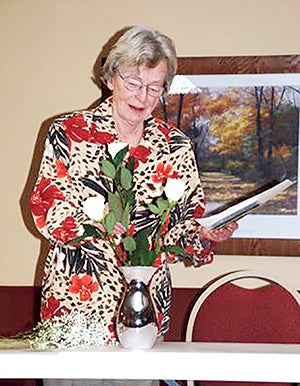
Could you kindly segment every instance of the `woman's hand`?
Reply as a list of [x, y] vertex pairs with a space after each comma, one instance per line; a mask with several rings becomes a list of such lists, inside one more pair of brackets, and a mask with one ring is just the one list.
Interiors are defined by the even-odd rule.
[[233, 232], [238, 229], [238, 224], [235, 222], [230, 222], [225, 226], [212, 231], [211, 231], [206, 228], [202, 226], [200, 230], [200, 234], [202, 239], [205, 240], [205, 239], [210, 241], [219, 242], [224, 241], [228, 239], [232, 236]]

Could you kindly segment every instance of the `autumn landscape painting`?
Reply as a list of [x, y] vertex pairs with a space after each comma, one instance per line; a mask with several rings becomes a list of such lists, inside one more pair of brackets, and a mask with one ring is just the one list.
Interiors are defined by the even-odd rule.
[[[295, 84], [281, 82], [277, 83], [276, 79], [258, 80], [254, 78], [248, 81], [231, 85], [231, 80], [219, 85], [203, 85], [203, 75], [198, 82], [197, 76], [186, 76], [180, 75], [175, 86], [171, 86], [170, 93], [162, 99], [155, 113], [163, 119], [173, 123], [191, 138], [203, 186], [208, 202], [208, 211], [212, 212], [224, 205], [250, 195], [287, 177], [297, 179], [298, 173], [299, 113], [300, 101], [300, 82]], [[296, 184], [260, 208], [255, 214], [268, 215], [297, 215], [298, 190]]]

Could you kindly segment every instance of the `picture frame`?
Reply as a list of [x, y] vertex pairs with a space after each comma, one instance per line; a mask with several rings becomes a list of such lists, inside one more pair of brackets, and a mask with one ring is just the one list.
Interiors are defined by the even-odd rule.
[[[178, 57], [178, 69], [177, 73], [181, 75], [230, 74], [275, 74], [300, 73], [300, 55], [277, 55], [273, 56], [255, 56], [201, 57]], [[299, 256], [300, 244], [300, 239], [292, 239], [278, 238], [274, 239], [260, 238], [232, 238], [217, 245], [216, 254], [245, 255], [283, 256]]]

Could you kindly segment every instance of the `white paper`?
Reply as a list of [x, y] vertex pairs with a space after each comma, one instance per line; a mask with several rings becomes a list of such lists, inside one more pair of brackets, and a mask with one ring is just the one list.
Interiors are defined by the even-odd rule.
[[227, 224], [232, 221], [237, 221], [248, 214], [254, 211], [263, 204], [271, 199], [276, 195], [280, 193], [286, 189], [290, 186], [296, 182], [289, 179], [285, 179], [285, 180], [266, 190], [242, 201], [229, 207], [218, 213], [210, 216], [197, 219], [196, 220], [199, 224], [205, 227], [210, 230], [214, 230], [226, 225]]

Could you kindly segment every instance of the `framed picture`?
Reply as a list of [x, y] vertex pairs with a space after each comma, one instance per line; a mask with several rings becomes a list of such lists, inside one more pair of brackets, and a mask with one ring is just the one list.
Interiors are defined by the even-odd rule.
[[[179, 71], [171, 86], [170, 93], [162, 102], [159, 113], [164, 119], [172, 122], [191, 137], [203, 185], [208, 201], [208, 212], [253, 193], [287, 177], [298, 180], [299, 162], [300, 56], [262, 56], [258, 57], [179, 57]], [[259, 211], [240, 220], [240, 228], [232, 239], [218, 245], [217, 253], [223, 254], [299, 256], [300, 242], [300, 217], [299, 206], [300, 200], [299, 187], [296, 183], [270, 203], [261, 207]]]

